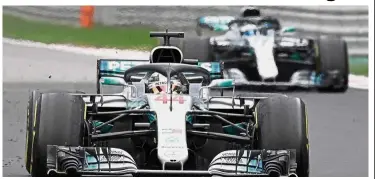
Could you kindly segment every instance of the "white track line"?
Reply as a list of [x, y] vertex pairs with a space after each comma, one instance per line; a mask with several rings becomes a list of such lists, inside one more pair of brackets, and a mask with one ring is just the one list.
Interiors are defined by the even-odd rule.
[[[42, 48], [61, 51], [71, 53], [101, 57], [102, 58], [118, 58], [135, 59], [133, 60], [140, 59], [149, 59], [149, 53], [146, 51], [127, 50], [113, 49], [101, 48], [79, 47], [71, 45], [55, 44], [46, 44], [38, 42], [29, 41], [23, 40], [18, 40], [6, 38], [3, 38], [3, 43], [22, 46], [38, 48]], [[368, 89], [368, 77], [364, 76], [360, 76], [349, 74], [349, 85], [351, 88], [362, 89]], [[93, 60], [97, 60], [94, 57]]]

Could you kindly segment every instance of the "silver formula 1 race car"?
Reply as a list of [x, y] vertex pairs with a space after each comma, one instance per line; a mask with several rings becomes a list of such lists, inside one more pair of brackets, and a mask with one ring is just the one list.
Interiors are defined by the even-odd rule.
[[[124, 59], [101, 59], [97, 61], [97, 94], [86, 94], [82, 92], [40, 91], [33, 91], [30, 96], [27, 111], [26, 162], [26, 169], [33, 176], [309, 176], [309, 155], [308, 124], [305, 103], [300, 99], [279, 94], [253, 93], [246, 96], [235, 96], [235, 81], [231, 79], [211, 79], [212, 72], [198, 65], [186, 64], [192, 62], [185, 59], [178, 48], [171, 46], [158, 46], [151, 51], [149, 63]], [[120, 86], [123, 90], [119, 93], [103, 94], [103, 86]], [[215, 89], [233, 88], [232, 96], [216, 95]], [[151, 36], [164, 36], [167, 40], [172, 36], [182, 37], [184, 33], [151, 33]]]
[[348, 89], [349, 61], [346, 42], [340, 38], [326, 36], [308, 37], [297, 33], [295, 27], [281, 27], [279, 20], [273, 17], [261, 17], [260, 10], [253, 8], [244, 8], [241, 12], [242, 15], [238, 17], [230, 16], [206, 16], [198, 18], [197, 25], [197, 33], [199, 37], [186, 38], [178, 42], [171, 43], [178, 47], [183, 51], [185, 58], [199, 59], [202, 62], [223, 62], [224, 66], [226, 78], [236, 79], [238, 84], [251, 86], [280, 87], [291, 89], [300, 88], [317, 89], [321, 91], [344, 92]]

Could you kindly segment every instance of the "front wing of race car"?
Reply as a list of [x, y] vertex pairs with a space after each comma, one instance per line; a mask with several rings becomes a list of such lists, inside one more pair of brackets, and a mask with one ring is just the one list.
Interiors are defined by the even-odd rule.
[[[296, 154], [295, 150], [230, 150], [219, 153], [211, 162], [207, 171], [187, 170], [183, 170], [183, 164], [172, 161], [164, 165], [165, 169], [156, 170], [138, 169], [137, 164], [129, 153], [121, 149], [104, 147], [70, 147], [49, 145], [47, 148], [47, 174], [50, 176], [252, 176], [256, 177], [263, 176], [295, 176], [297, 166], [296, 161]], [[173, 170], [166, 168], [167, 164], [180, 166], [180, 170]], [[174, 153], [171, 150], [171, 155]]]

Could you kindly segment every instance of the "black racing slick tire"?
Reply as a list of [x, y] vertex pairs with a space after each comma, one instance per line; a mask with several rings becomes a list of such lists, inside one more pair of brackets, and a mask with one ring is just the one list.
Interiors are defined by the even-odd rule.
[[33, 91], [29, 99], [27, 114], [26, 159], [26, 170], [34, 177], [42, 177], [47, 175], [47, 145], [79, 146], [81, 146], [83, 142], [83, 121], [85, 117], [86, 109], [85, 103], [80, 96], [74, 96], [64, 92], [56, 92], [42, 93], [38, 91]]
[[325, 92], [344, 92], [348, 89], [349, 69], [349, 63], [348, 50], [346, 41], [338, 37], [333, 36], [331, 37], [322, 37], [317, 40], [318, 56], [317, 71], [321, 73], [337, 72], [337, 80], [334, 80], [330, 85], [323, 87], [319, 88], [320, 91]]
[[209, 62], [214, 61], [214, 55], [211, 46], [209, 42], [209, 37], [195, 37], [193, 38], [187, 38], [183, 40], [183, 44], [182, 51], [185, 59], [198, 59], [200, 63], [201, 62]]
[[78, 91], [73, 92], [58, 90], [49, 90], [43, 91], [37, 90], [33, 90], [29, 96], [29, 98], [27, 108], [27, 114], [26, 131], [25, 160], [25, 165], [28, 172], [30, 172], [31, 164], [30, 166], [31, 160], [30, 155], [31, 157], [32, 142], [32, 138], [29, 137], [33, 135], [33, 123], [36, 115], [36, 111], [35, 111], [38, 100], [40, 97], [42, 93], [56, 93], [60, 92], [69, 93], [79, 93], [84, 94], [84, 92]]
[[295, 149], [297, 153], [296, 157], [297, 161], [297, 175], [300, 177], [309, 177], [309, 149], [308, 126], [308, 121], [306, 111], [306, 107], [303, 101], [299, 98], [282, 96], [277, 97], [272, 97], [259, 101], [255, 109], [255, 118], [257, 122], [257, 130], [256, 135], [258, 139], [256, 143], [257, 148], [274, 150], [281, 149]]

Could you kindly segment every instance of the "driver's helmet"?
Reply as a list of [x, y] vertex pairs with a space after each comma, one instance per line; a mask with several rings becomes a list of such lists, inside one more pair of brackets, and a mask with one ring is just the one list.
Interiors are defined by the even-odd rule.
[[265, 16], [267, 17], [264, 17], [260, 20], [258, 22], [258, 26], [260, 26], [262, 28], [269, 29], [273, 29], [277, 31], [281, 30], [281, 25], [278, 19], [274, 17], [269, 16]]
[[[155, 74], [152, 74], [148, 82], [148, 86], [149, 90], [156, 94], [168, 93], [167, 89], [168, 91], [167, 77], [158, 73], [153, 73]], [[173, 78], [171, 79], [172, 87], [172, 92], [176, 94], [180, 94], [182, 91], [182, 86], [180, 80], [177, 79], [177, 78]]]
[[251, 36], [256, 34], [257, 26], [253, 24], [247, 24], [243, 26], [240, 29], [241, 35], [246, 36]]
[[261, 16], [261, 12], [260, 11], [257, 7], [249, 6], [245, 6], [247, 7], [243, 7], [240, 12], [240, 16], [245, 18], [248, 17], [259, 17]]

